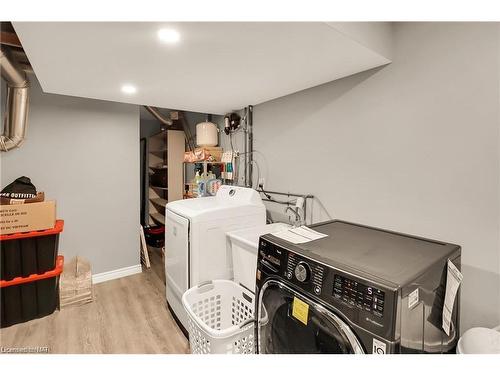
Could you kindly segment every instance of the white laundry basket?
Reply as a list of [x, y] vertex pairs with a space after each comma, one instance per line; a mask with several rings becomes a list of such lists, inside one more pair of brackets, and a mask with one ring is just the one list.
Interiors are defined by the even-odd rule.
[[254, 295], [238, 284], [229, 280], [216, 280], [203, 283], [186, 291], [181, 299], [189, 319], [189, 327], [188, 327], [191, 352], [195, 354], [222, 354], [226, 353], [243, 354], [255, 354], [254, 333]]

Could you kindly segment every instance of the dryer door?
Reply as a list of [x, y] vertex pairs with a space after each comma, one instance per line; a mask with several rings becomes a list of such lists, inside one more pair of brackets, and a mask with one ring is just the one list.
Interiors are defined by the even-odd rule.
[[189, 220], [167, 209], [166, 212], [166, 220], [165, 259], [165, 265], [166, 285], [176, 293], [179, 301], [185, 291], [190, 287], [189, 282], [189, 224]]
[[296, 353], [311, 354], [320, 353], [359, 354], [364, 353], [362, 346], [349, 326], [337, 315], [279, 281], [270, 280], [263, 285], [259, 294], [258, 314], [259, 318], [258, 325], [258, 345], [259, 353], [291, 354]]

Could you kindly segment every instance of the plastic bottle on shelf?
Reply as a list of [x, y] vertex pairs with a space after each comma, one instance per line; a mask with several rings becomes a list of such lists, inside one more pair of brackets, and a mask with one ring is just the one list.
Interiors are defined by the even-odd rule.
[[193, 196], [196, 196], [194, 197], [200, 196], [198, 187], [201, 180], [201, 176], [199, 172], [200, 171], [197, 171], [195, 176], [193, 180], [194, 184], [193, 189]]
[[208, 172], [202, 172], [200, 176], [197, 183], [198, 197], [202, 197], [206, 196], [205, 192], [206, 182], [207, 181], [209, 180], [209, 176]]
[[233, 178], [233, 167], [232, 163], [228, 163], [227, 162], [226, 167], [225, 179], [230, 180], [234, 179]]
[[206, 181], [205, 185], [204, 194], [207, 196], [215, 196], [222, 183], [220, 179], [214, 178], [207, 181]]

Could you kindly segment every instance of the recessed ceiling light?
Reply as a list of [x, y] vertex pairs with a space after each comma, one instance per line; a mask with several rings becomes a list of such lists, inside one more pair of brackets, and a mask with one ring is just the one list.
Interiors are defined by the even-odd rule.
[[137, 88], [133, 85], [129, 84], [124, 84], [121, 89], [123, 93], [128, 94], [133, 94], [137, 92]]
[[163, 28], [158, 31], [158, 37], [162, 42], [170, 44], [174, 44], [180, 41], [180, 36], [179, 32], [173, 29], [169, 28]]

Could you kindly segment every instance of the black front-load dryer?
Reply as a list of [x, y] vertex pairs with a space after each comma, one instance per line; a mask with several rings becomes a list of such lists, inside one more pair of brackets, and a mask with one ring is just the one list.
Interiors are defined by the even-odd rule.
[[[316, 230], [329, 236], [298, 246], [270, 234], [260, 237], [257, 263], [256, 304], [257, 323], [255, 332], [258, 353], [290, 354], [295, 353], [311, 354], [328, 353], [351, 354], [374, 353], [440, 353], [453, 351], [458, 337], [457, 301], [454, 311], [452, 328], [448, 336], [442, 329], [439, 317], [442, 310], [442, 292], [448, 258], [460, 267], [460, 247], [453, 245], [339, 221], [335, 221], [313, 226]], [[420, 291], [419, 301], [409, 308], [408, 295], [416, 289]]]
[[[281, 354], [296, 353], [311, 354], [332, 353], [345, 354], [366, 352], [352, 330], [334, 313], [323, 307], [305, 295], [276, 280], [268, 280], [262, 290], [261, 309], [261, 318], [259, 324], [259, 339], [261, 347], [259, 352]], [[298, 313], [296, 309], [303, 309], [306, 304], [308, 309], [306, 318], [304, 310]], [[298, 303], [302, 307], [297, 307]]]

